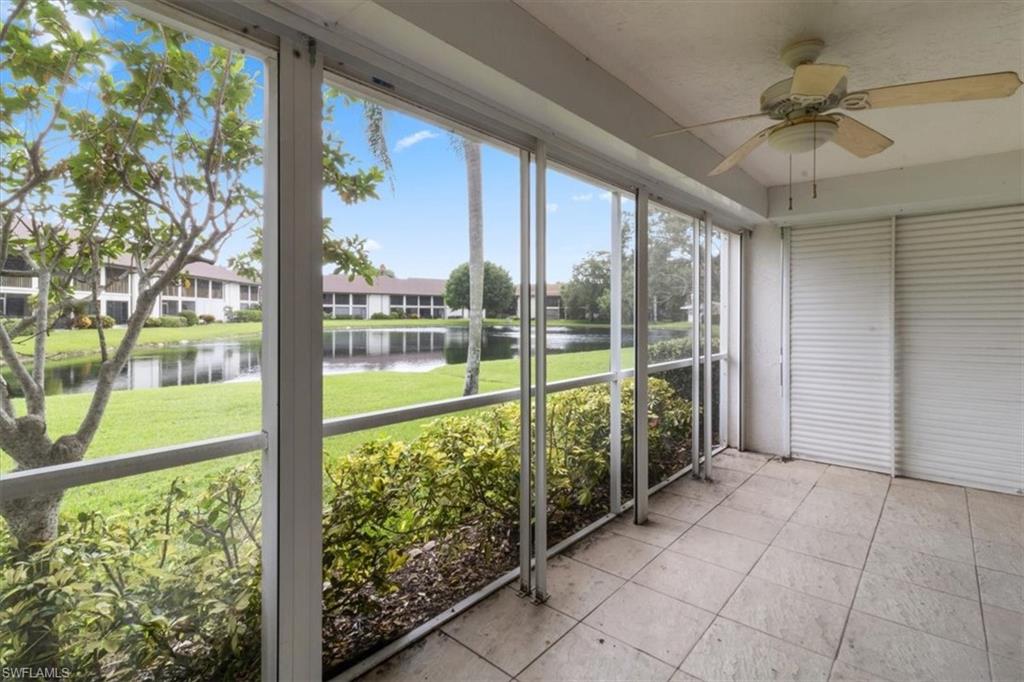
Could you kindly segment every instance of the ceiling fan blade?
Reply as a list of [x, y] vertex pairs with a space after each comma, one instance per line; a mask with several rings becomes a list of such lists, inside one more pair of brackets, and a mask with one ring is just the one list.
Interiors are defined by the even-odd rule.
[[763, 113], [755, 113], [746, 115], [738, 116], [706, 122], [658, 133], [652, 136], [654, 138], [660, 138], [686, 132], [698, 128], [723, 123], [764, 117], [767, 115]]
[[858, 157], [863, 158], [882, 152], [894, 143], [893, 140], [852, 118], [841, 114], [831, 114], [830, 117], [834, 119], [838, 125], [838, 129], [832, 141], [844, 149]]
[[1012, 96], [1022, 84], [1019, 74], [1008, 71], [882, 87], [849, 94], [842, 102], [843, 108], [852, 110], [882, 108], [937, 103], [1000, 98]]
[[771, 133], [780, 128], [784, 127], [789, 124], [784, 122], [767, 128], [760, 131], [735, 150], [711, 171], [708, 175], [713, 176], [726, 172], [743, 160], [769, 137]]
[[798, 65], [795, 70], [790, 89], [790, 96], [816, 98], [826, 98], [846, 75], [849, 67], [843, 65], [821, 64], [811, 63]]

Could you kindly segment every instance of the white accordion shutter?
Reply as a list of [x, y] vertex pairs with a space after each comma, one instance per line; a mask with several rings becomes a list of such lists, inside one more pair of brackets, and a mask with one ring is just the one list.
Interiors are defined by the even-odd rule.
[[902, 475], [1008, 492], [1020, 492], [1024, 485], [1024, 206], [898, 219], [896, 233], [896, 266], [897, 472]]
[[892, 398], [892, 222], [885, 220], [823, 226], [803, 226], [791, 228], [789, 240], [789, 375], [790, 405], [789, 422], [791, 453], [795, 457], [890, 473], [893, 449]]

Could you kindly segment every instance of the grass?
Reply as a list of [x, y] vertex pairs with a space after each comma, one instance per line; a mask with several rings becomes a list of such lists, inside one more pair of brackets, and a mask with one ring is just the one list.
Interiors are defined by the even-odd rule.
[[[257, 431], [261, 428], [260, 383], [240, 382], [113, 392], [100, 429], [86, 456], [91, 459], [221, 436]], [[465, 365], [445, 365], [429, 372], [368, 372], [328, 376], [323, 379], [323, 412], [325, 417], [344, 416], [456, 397], [462, 394]], [[68, 516], [84, 510], [137, 512], [166, 492], [174, 478], [185, 477], [197, 486], [210, 477], [258, 454], [250, 454], [68, 490], [62, 509]], [[552, 381], [608, 371], [609, 362], [608, 350], [549, 355], [548, 377]], [[87, 409], [91, 394], [77, 394], [48, 397], [48, 430], [53, 438], [74, 430]], [[325, 457], [329, 462], [366, 440], [383, 436], [410, 439], [430, 418], [325, 440]], [[483, 361], [480, 376], [480, 393], [518, 387], [519, 378], [518, 359]], [[13, 463], [6, 454], [0, 454], [0, 471], [11, 471]], [[632, 359], [631, 349], [623, 350], [623, 365], [628, 366]]]
[[[145, 328], [141, 334], [136, 348], [147, 348], [218, 339], [256, 337], [260, 335], [262, 324], [258, 322], [245, 323], [220, 323], [174, 328]], [[98, 336], [96, 330], [54, 330], [47, 339], [47, 357], [53, 360], [98, 355]], [[436, 320], [324, 320], [324, 329], [362, 329], [436, 327], [456, 327], [468, 325], [468, 321], [456, 319]], [[607, 328], [607, 323], [567, 320], [549, 321], [549, 326], [576, 328]], [[29, 356], [33, 353], [33, 341], [29, 336], [16, 341], [16, 350], [20, 355]], [[108, 344], [112, 348], [122, 340], [125, 331], [122, 327], [105, 330]], [[487, 319], [484, 325], [491, 326], [519, 325], [518, 319]], [[652, 327], [671, 329], [688, 329], [690, 324], [683, 322], [653, 324]]]

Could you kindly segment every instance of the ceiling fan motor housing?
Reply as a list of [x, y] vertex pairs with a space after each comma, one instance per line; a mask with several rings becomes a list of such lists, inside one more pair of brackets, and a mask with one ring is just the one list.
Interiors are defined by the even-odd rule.
[[792, 77], [771, 85], [761, 94], [760, 103], [760, 110], [772, 119], [777, 120], [783, 120], [821, 113], [836, 108], [846, 94], [847, 83], [845, 78], [841, 79], [831, 93], [824, 97], [804, 97], [791, 95]]
[[838, 124], [829, 117], [809, 117], [804, 120], [800, 120], [772, 132], [767, 141], [769, 145], [778, 150], [788, 154], [797, 154], [809, 152], [834, 139], [838, 131]]

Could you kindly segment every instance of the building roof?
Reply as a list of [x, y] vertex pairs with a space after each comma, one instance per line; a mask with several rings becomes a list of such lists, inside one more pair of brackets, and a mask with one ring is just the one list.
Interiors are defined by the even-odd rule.
[[[546, 296], [557, 297], [561, 295], [561, 288], [564, 284], [560, 282], [555, 282], [551, 283], [546, 283]], [[522, 287], [517, 286], [516, 290], [518, 295]], [[534, 290], [534, 286], [530, 286], [531, 295]]]
[[446, 280], [430, 278], [397, 278], [385, 276], [375, 277], [372, 285], [368, 284], [363, 278], [357, 277], [350, 281], [346, 275], [324, 275], [323, 280], [323, 292], [330, 293], [382, 294], [407, 295], [427, 295], [440, 296], [444, 295]]
[[183, 272], [191, 276], [238, 283], [243, 284], [256, 284], [256, 282], [242, 276], [227, 268], [217, 265], [199, 262], [186, 265]]

